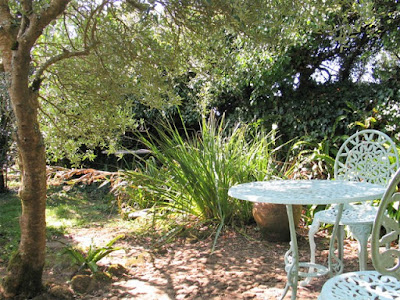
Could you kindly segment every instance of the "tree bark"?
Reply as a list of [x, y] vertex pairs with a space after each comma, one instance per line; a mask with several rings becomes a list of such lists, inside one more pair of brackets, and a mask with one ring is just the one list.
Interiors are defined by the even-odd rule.
[[3, 282], [5, 297], [12, 297], [16, 296], [30, 298], [40, 293], [43, 289], [42, 276], [45, 261], [46, 233], [45, 211], [46, 203], [46, 171], [45, 148], [40, 130], [37, 116], [38, 106], [38, 96], [39, 86], [30, 87], [29, 82], [31, 58], [31, 50], [45, 27], [61, 13], [65, 10], [69, 0], [53, 0], [36, 15], [33, 11], [32, 0], [21, 1], [22, 16], [20, 20], [11, 14], [8, 0], [0, 0], [0, 19], [2, 23], [0, 30], [0, 51], [4, 68], [10, 79], [9, 88], [9, 93], [15, 117], [17, 129], [16, 140], [18, 149], [21, 173], [21, 183], [19, 194], [22, 205], [22, 214], [20, 219], [21, 239], [18, 250], [11, 259], [8, 266], [8, 272]]
[[39, 126], [37, 115], [38, 101], [37, 91], [33, 91], [29, 88], [28, 81], [30, 61], [30, 50], [20, 47], [12, 54], [12, 62], [11, 83], [9, 91], [15, 115], [17, 128], [16, 140], [18, 148], [21, 173], [21, 184], [19, 192], [22, 205], [22, 214], [20, 219], [21, 239], [18, 251], [9, 262], [8, 273], [4, 281], [5, 292], [10, 295], [23, 295], [30, 297], [39, 294], [42, 289], [42, 275], [45, 259], [46, 233], [45, 215], [46, 199], [46, 170], [45, 149]]

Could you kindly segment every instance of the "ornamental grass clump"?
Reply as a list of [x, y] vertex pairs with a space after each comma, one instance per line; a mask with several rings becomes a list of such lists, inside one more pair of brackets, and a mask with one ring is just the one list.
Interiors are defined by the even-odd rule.
[[[157, 209], [166, 208], [169, 213], [187, 216], [194, 216], [203, 221], [211, 221], [218, 225], [217, 236], [223, 225], [245, 224], [252, 220], [251, 203], [234, 199], [228, 196], [228, 189], [235, 184], [258, 180], [262, 180], [271, 175], [274, 164], [273, 158], [276, 151], [275, 144], [275, 130], [267, 133], [258, 127], [244, 124], [239, 124], [230, 130], [224, 123], [224, 118], [218, 121], [214, 114], [208, 120], [202, 119], [200, 133], [191, 133], [184, 127], [180, 130], [173, 124], [166, 122], [156, 128], [157, 136], [145, 135], [140, 136], [140, 140], [151, 152], [151, 156], [141, 161], [141, 166], [138, 170], [125, 172], [126, 177], [130, 183], [131, 194], [135, 202], [135, 195], [146, 195], [154, 199], [153, 207]], [[137, 198], [137, 203], [150, 203]]]

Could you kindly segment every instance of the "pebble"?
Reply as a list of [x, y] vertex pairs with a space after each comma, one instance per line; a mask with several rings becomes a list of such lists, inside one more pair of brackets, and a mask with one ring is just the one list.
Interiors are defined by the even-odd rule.
[[244, 293], [243, 294], [243, 298], [246, 299], [252, 299], [256, 297], [257, 295], [255, 293], [251, 292], [246, 292]]

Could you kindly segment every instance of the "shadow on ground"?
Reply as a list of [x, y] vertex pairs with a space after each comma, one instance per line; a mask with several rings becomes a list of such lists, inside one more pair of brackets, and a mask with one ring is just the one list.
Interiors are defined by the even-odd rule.
[[[113, 253], [101, 261], [103, 265], [118, 264], [123, 265], [127, 271], [125, 275], [89, 294], [75, 296], [79, 299], [138, 299], [142, 300], [157, 299], [227, 299], [279, 299], [286, 282], [283, 257], [290, 244], [268, 242], [261, 239], [259, 233], [255, 227], [247, 227], [245, 236], [233, 231], [225, 231], [219, 240], [216, 249], [212, 254], [210, 250], [213, 241], [211, 237], [205, 240], [178, 238], [173, 242], [157, 248], [151, 247], [150, 241], [143, 238], [135, 238], [134, 234], [124, 231], [101, 227], [96, 228], [92, 227], [73, 230], [67, 237], [76, 243], [84, 243], [92, 239], [100, 242], [107, 241], [113, 236], [123, 233], [128, 237], [119, 244], [125, 249]], [[316, 299], [326, 276], [313, 281], [309, 286], [298, 288], [298, 299]], [[356, 270], [358, 266], [356, 244], [352, 241], [346, 241], [345, 247], [346, 259], [346, 271]], [[69, 274], [65, 273], [66, 268], [61, 265], [52, 265], [46, 272], [46, 278], [53, 281], [57, 279], [66, 282]], [[316, 239], [319, 250], [317, 261], [326, 265], [329, 240], [323, 234]], [[308, 243], [304, 235], [299, 236], [299, 244], [302, 260], [308, 260]], [[55, 241], [48, 246], [51, 253], [52, 244], [56, 245]], [[286, 298], [290, 300], [290, 291]]]

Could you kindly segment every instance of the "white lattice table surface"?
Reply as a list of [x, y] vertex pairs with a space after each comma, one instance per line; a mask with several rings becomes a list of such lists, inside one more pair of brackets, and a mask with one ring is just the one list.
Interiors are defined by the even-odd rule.
[[[245, 183], [231, 187], [228, 192], [229, 196], [242, 200], [254, 202], [282, 204], [286, 205], [288, 216], [291, 240], [290, 247], [285, 256], [285, 269], [287, 273], [288, 280], [281, 299], [283, 299], [290, 288], [292, 289], [291, 299], [296, 299], [298, 280], [299, 276], [305, 277], [312, 276], [320, 276], [328, 273], [341, 272], [343, 264], [334, 253], [334, 238], [331, 239], [329, 257], [329, 267], [307, 262], [299, 262], [299, 258], [296, 233], [293, 217], [293, 210], [292, 205], [339, 204], [337, 217], [332, 234], [333, 237], [337, 235], [337, 229], [343, 210], [343, 204], [355, 202], [359, 202], [381, 198], [385, 191], [385, 187], [380, 185], [364, 182], [358, 182], [334, 180], [273, 180], [271, 181], [264, 181]], [[302, 267], [316, 269], [314, 273], [304, 272], [299, 272]]]
[[301, 204], [305, 205], [314, 204], [335, 204], [356, 202], [377, 199], [381, 197], [385, 191], [385, 187], [377, 184], [373, 184], [365, 182], [359, 182], [332, 180], [274, 180], [270, 181], [263, 181], [253, 182], [236, 185], [230, 188], [228, 194], [232, 197], [253, 202], [260, 202], [282, 204]]

